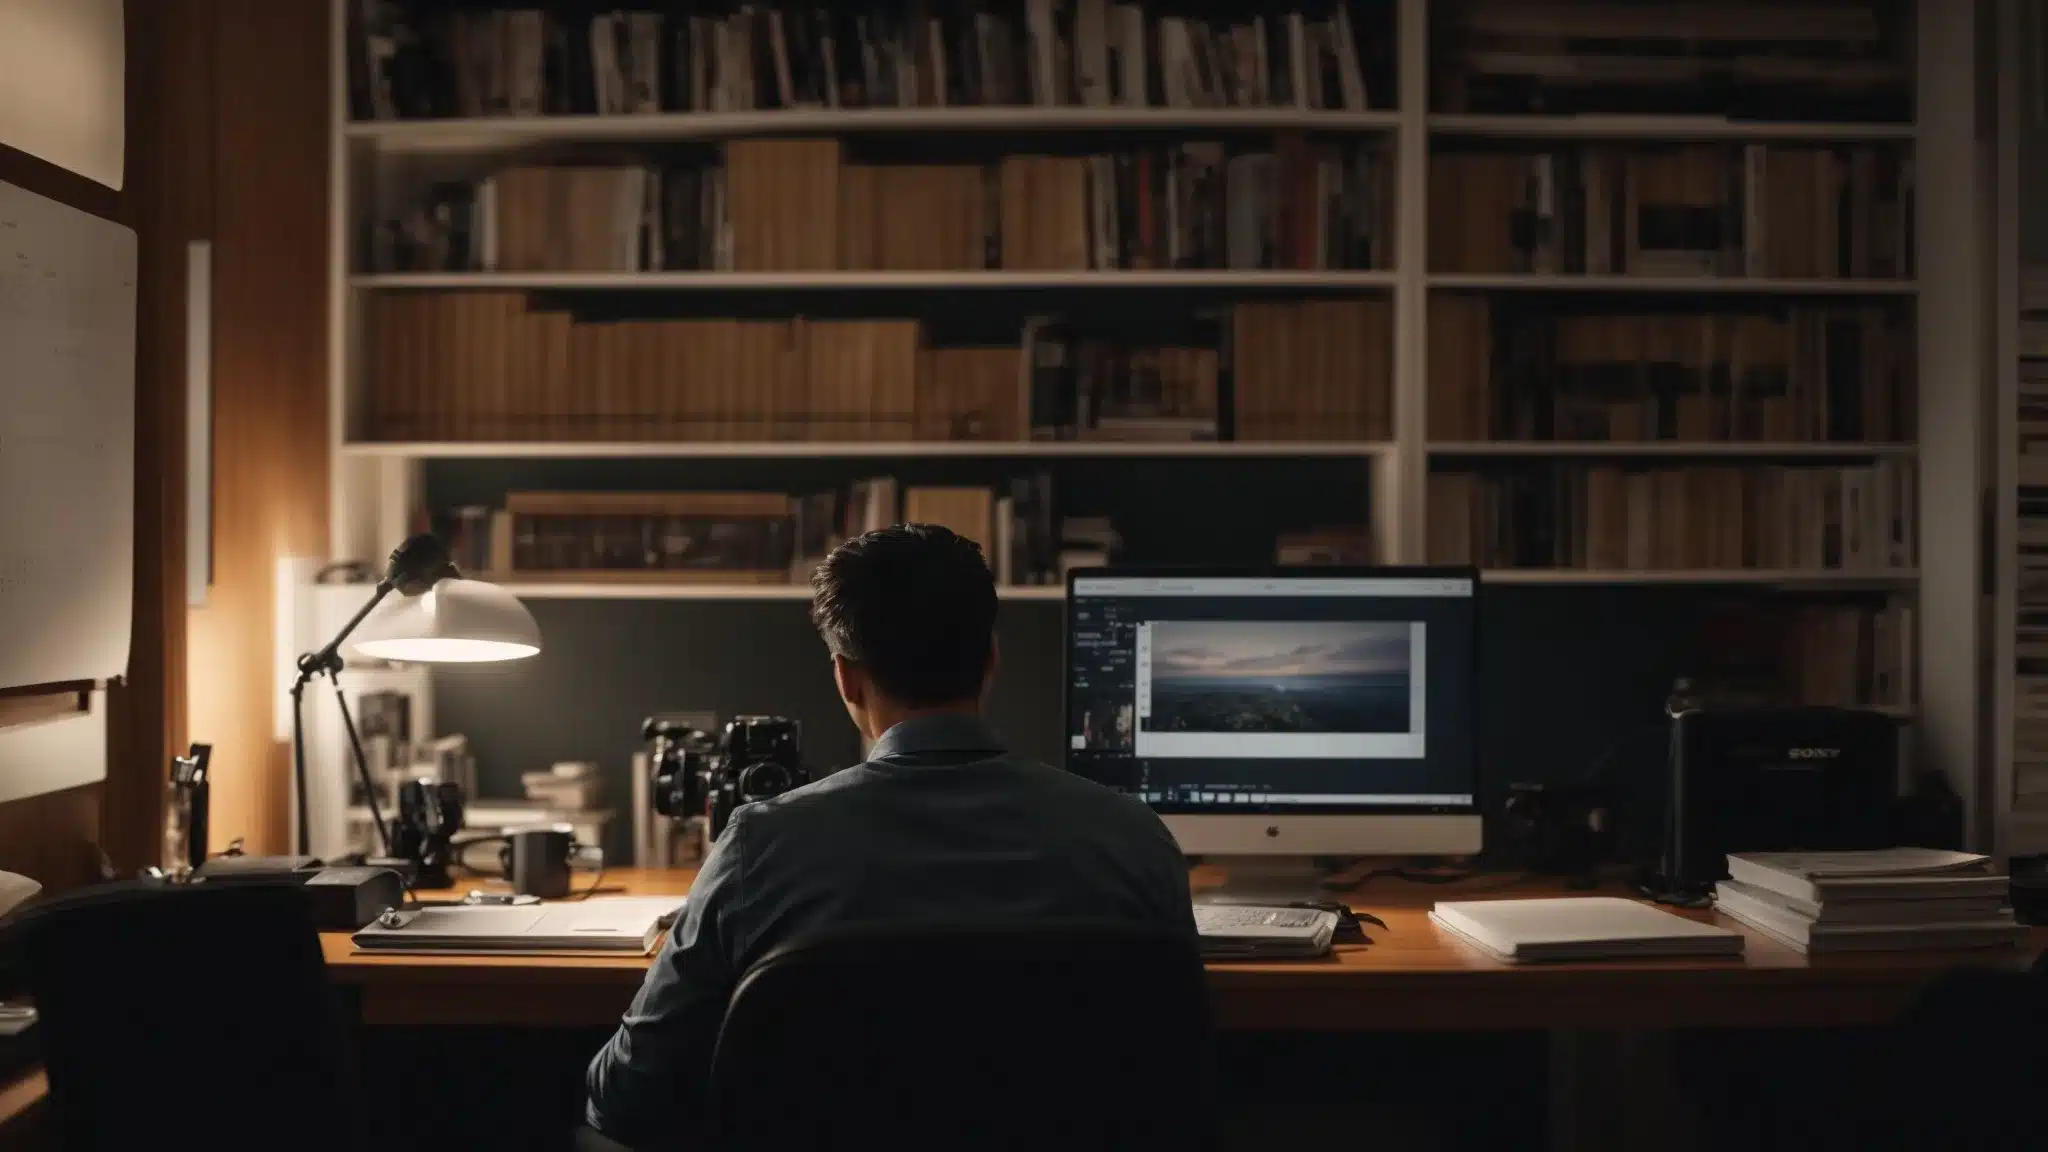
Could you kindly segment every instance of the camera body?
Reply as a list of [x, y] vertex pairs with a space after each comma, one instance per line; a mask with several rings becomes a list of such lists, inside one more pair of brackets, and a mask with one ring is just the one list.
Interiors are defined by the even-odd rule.
[[462, 791], [457, 783], [421, 778], [407, 781], [399, 788], [398, 811], [389, 828], [391, 856], [410, 861], [416, 866], [415, 884], [419, 887], [452, 887], [453, 838], [464, 828], [465, 807]]
[[643, 726], [643, 737], [650, 742], [650, 771], [653, 777], [652, 802], [657, 813], [678, 820], [703, 815], [711, 840], [720, 836], [736, 807], [799, 788], [810, 781], [801, 756], [801, 723], [778, 716], [739, 716], [727, 723], [717, 737], [688, 726], [650, 719]]

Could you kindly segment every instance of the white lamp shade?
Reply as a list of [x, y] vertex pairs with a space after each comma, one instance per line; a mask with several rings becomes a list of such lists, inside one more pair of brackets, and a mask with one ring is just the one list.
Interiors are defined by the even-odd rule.
[[463, 579], [443, 579], [422, 595], [390, 597], [361, 624], [349, 646], [354, 652], [377, 659], [425, 663], [480, 663], [521, 659], [540, 652], [540, 631], [530, 612], [514, 594], [492, 583]]

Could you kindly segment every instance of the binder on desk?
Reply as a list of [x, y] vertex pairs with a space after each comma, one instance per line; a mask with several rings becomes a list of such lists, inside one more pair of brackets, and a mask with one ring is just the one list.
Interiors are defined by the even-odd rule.
[[390, 913], [352, 935], [353, 942], [364, 951], [424, 953], [550, 954], [573, 953], [646, 954], [652, 951], [663, 929], [674, 920], [685, 900], [680, 897], [618, 897], [538, 905], [435, 907]]

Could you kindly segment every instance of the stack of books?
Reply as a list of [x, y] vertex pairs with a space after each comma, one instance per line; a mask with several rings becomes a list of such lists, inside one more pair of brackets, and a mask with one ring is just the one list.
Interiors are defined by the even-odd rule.
[[1912, 847], [1858, 852], [1768, 853], [1729, 854], [1729, 879], [1716, 885], [1717, 910], [1805, 953], [2012, 946], [2025, 937], [2008, 904], [2008, 877], [1992, 870], [1988, 856]]

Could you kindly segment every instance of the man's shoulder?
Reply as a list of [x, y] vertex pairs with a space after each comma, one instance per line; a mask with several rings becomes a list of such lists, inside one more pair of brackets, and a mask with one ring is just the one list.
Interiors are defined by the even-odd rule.
[[[910, 771], [949, 772], [959, 768], [996, 770], [1005, 787], [1037, 793], [1078, 812], [1098, 812], [1111, 819], [1156, 823], [1156, 817], [1138, 800], [1074, 773], [1025, 756], [1003, 752], [965, 766], [915, 768]], [[753, 823], [803, 819], [810, 815], [836, 812], [847, 806], [863, 804], [886, 797], [892, 774], [867, 761], [834, 772], [805, 786], [745, 806]]]
[[752, 822], [796, 817], [815, 810], [832, 808], [842, 804], [858, 802], [858, 792], [877, 782], [865, 763], [856, 763], [789, 791], [749, 803], [742, 808]]

